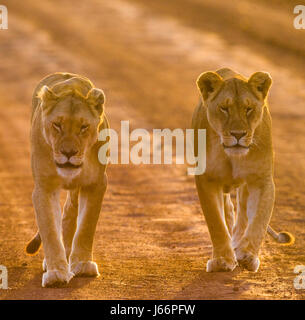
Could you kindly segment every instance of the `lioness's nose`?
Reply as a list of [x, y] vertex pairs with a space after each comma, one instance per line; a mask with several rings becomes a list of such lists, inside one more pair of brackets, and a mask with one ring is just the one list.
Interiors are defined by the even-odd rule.
[[243, 137], [246, 135], [246, 131], [232, 131], [230, 132], [232, 136], [234, 136], [237, 140], [238, 141]]
[[61, 153], [67, 157], [68, 159], [77, 154], [77, 151], [72, 149], [73, 150], [61, 150]]

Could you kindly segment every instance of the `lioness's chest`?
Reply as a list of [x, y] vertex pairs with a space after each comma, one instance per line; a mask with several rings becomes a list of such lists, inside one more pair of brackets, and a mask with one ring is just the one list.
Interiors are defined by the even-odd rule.
[[235, 188], [239, 186], [245, 182], [248, 174], [247, 169], [247, 165], [244, 161], [236, 159], [230, 159], [224, 156], [222, 157], [218, 157], [207, 157], [207, 168], [205, 174], [209, 176], [209, 178], [213, 180], [224, 187], [227, 191], [225, 192], [230, 192], [230, 189]]

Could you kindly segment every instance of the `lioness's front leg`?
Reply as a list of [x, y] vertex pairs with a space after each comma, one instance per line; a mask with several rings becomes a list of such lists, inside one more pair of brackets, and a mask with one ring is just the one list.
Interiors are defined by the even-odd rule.
[[42, 283], [43, 288], [68, 283], [74, 275], [69, 271], [61, 235], [61, 214], [59, 198], [59, 190], [53, 190], [51, 191], [46, 188], [40, 186], [36, 186], [32, 195], [34, 207], [40, 235], [41, 237], [44, 249], [45, 259], [47, 271], [43, 274]]
[[106, 174], [103, 181], [95, 185], [87, 187], [82, 187], [80, 190], [79, 205], [79, 211], [77, 224], [77, 228], [72, 245], [72, 250], [69, 261], [70, 269], [75, 275], [82, 276], [98, 276], [99, 274], [97, 264], [93, 260], [93, 256], [92, 252], [94, 235], [102, 204], [107, 185]]
[[210, 182], [203, 176], [196, 176], [196, 185], [201, 205], [208, 227], [213, 247], [213, 257], [208, 261], [206, 270], [207, 272], [222, 271], [232, 271], [237, 265], [234, 252], [231, 246], [231, 240], [230, 235], [225, 223], [224, 210], [224, 202], [223, 193], [220, 187]]
[[242, 238], [235, 251], [237, 259], [240, 265], [251, 271], [257, 271], [260, 263], [258, 256], [260, 247], [265, 235], [271, 216], [274, 204], [275, 191], [272, 177], [260, 183], [260, 187], [248, 184], [248, 188], [249, 194], [247, 202], [247, 207], [248, 225]]
[[224, 194], [224, 206], [225, 220], [227, 228], [231, 237], [232, 237], [233, 232], [233, 228], [235, 219], [234, 206], [231, 200], [230, 194]]
[[239, 187], [237, 191], [237, 218], [233, 229], [233, 233], [232, 244], [234, 249], [236, 249], [242, 238], [246, 229], [248, 224], [247, 212], [247, 208], [248, 194], [249, 196], [247, 185], [245, 184]]
[[69, 259], [69, 258], [71, 251], [73, 238], [75, 233], [77, 224], [78, 208], [78, 202], [79, 188], [74, 189], [76, 190], [72, 190], [68, 191], [66, 200], [63, 211], [62, 226], [62, 232], [64, 245], [67, 259]]

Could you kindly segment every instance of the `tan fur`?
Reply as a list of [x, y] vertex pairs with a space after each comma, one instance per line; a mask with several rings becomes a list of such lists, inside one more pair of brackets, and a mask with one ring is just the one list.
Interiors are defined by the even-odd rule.
[[[269, 74], [261, 72], [255, 73], [248, 79], [226, 68], [213, 72], [205, 72], [199, 76], [197, 84], [203, 98], [201, 102], [194, 112], [192, 124], [194, 129], [207, 129], [207, 168], [204, 174], [196, 177], [196, 183], [201, 205], [207, 222], [213, 246], [213, 257], [207, 264], [207, 271], [229, 271], [234, 269], [237, 263], [248, 270], [257, 271], [259, 264], [258, 254], [270, 220], [274, 203], [273, 160], [273, 149], [271, 135], [271, 119], [266, 99], [271, 83], [271, 78]], [[234, 211], [229, 192], [237, 188], [237, 217], [234, 223]]]
[[[86, 78], [68, 73], [57, 73], [44, 78], [34, 91], [31, 136], [31, 150], [32, 168], [35, 185], [33, 193], [33, 200], [40, 236], [43, 244], [45, 257], [42, 286], [54, 286], [69, 282], [74, 275], [95, 276], [99, 275], [97, 266], [93, 261], [92, 248], [94, 235], [107, 183], [105, 167], [98, 162], [98, 151], [102, 143], [97, 140], [99, 131], [110, 126], [103, 111], [104, 95], [101, 90], [94, 88], [93, 84]], [[62, 216], [59, 199], [60, 189], [67, 189], [67, 197]], [[33, 241], [36, 241], [32, 251], [39, 247], [36, 243], [40, 238], [36, 236]]]

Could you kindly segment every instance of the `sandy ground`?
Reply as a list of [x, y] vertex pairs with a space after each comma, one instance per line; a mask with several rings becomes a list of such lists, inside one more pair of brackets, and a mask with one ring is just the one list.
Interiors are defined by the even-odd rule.
[[[228, 37], [227, 27], [219, 28], [218, 18], [213, 22], [204, 18], [215, 9], [208, 0], [201, 19], [187, 20], [200, 1], [192, 0], [187, 8], [172, 5], [172, 11], [159, 0], [154, 1], [153, 7], [142, 5], [136, 0], [105, 1], [93, 0], [82, 2], [63, 0], [26, 1], [26, 6], [16, 0], [2, 1], [9, 8], [9, 30], [0, 32], [0, 264], [7, 266], [9, 273], [9, 290], [0, 292], [0, 299], [304, 299], [305, 292], [293, 289], [294, 266], [305, 264], [304, 249], [304, 209], [305, 147], [304, 143], [305, 91], [304, 64], [300, 58], [304, 49], [297, 45], [302, 33], [291, 39], [283, 53], [283, 40], [271, 28], [268, 37], [275, 39], [272, 47], [260, 36], [261, 28], [254, 37], [236, 25], [231, 31], [236, 37]], [[95, 258], [102, 275], [97, 279], [73, 279], [65, 289], [41, 289], [43, 251], [33, 257], [26, 256], [24, 249], [26, 243], [37, 230], [31, 200], [33, 185], [30, 168], [29, 129], [32, 91], [37, 82], [47, 74], [57, 71], [67, 71], [86, 75], [99, 87], [103, 88], [107, 97], [106, 109], [112, 127], [119, 131], [121, 120], [131, 120], [131, 128], [184, 128], [189, 126], [192, 112], [199, 98], [194, 81], [202, 71], [223, 67], [228, 66], [248, 76], [258, 70], [269, 70], [274, 80], [270, 100], [273, 123], [273, 133], [276, 156], [275, 179], [277, 190], [272, 226], [292, 232], [297, 237], [294, 246], [288, 247], [279, 246], [267, 237], [261, 252], [261, 269], [255, 274], [238, 269], [231, 273], [207, 274], [204, 267], [212, 251], [206, 224], [200, 209], [193, 179], [187, 176], [185, 166], [135, 166], [113, 165], [108, 168], [109, 184], [96, 234]], [[290, 15], [280, 11], [276, 20], [285, 24]], [[224, 10], [235, 10], [227, 6]]]

